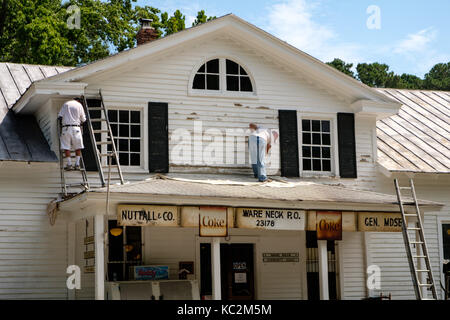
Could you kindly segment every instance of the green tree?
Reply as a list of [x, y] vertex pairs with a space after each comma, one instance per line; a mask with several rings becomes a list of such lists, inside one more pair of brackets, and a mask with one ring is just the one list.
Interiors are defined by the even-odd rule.
[[355, 78], [355, 74], [354, 73], [351, 69], [353, 66], [353, 64], [351, 63], [347, 63], [340, 59], [336, 58], [333, 61], [325, 63], [327, 64], [342, 72], [347, 75], [351, 76], [351, 77]]
[[180, 10], [176, 10], [173, 15], [170, 18], [167, 12], [162, 13], [161, 16], [161, 22], [164, 27], [165, 31], [165, 35], [169, 35], [183, 30], [185, 29], [185, 17], [181, 12]]
[[204, 10], [200, 10], [202, 11], [198, 11], [197, 16], [195, 20], [192, 24], [192, 26], [196, 26], [203, 23], [216, 19], [216, 16], [207, 16]]
[[385, 64], [381, 64], [376, 62], [377, 63], [366, 64], [368, 63], [361, 63], [357, 65], [358, 79], [362, 82], [369, 86], [374, 87], [385, 87], [386, 81], [390, 78], [388, 77], [393, 77], [393, 72], [389, 73], [389, 66]]
[[446, 63], [440, 63], [435, 65], [425, 76], [424, 85], [426, 89], [439, 90], [443, 90], [450, 91], [450, 62]]

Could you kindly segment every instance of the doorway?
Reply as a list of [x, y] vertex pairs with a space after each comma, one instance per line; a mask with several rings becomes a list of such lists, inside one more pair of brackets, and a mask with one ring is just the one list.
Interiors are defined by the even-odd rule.
[[[220, 248], [221, 264], [221, 276], [222, 300], [251, 300], [255, 299], [254, 279], [254, 244], [221, 244]], [[204, 299], [212, 295], [211, 262], [211, 244], [207, 243], [201, 243], [200, 248], [201, 296]]]

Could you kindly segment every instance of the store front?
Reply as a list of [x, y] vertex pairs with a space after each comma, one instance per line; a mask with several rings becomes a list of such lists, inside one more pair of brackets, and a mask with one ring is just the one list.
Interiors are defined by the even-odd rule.
[[[358, 281], [361, 287], [365, 287], [366, 281], [362, 266], [360, 275], [353, 277], [344, 267], [349, 259], [363, 266], [365, 259], [364, 246], [358, 242], [353, 244], [354, 235], [366, 232], [401, 232], [401, 218], [391, 198], [387, 195], [384, 203], [356, 202], [352, 203], [313, 201], [290, 201], [275, 199], [222, 198], [170, 196], [139, 192], [122, 194], [112, 188], [108, 208], [109, 216], [105, 215], [105, 198], [102, 191], [90, 192], [62, 203], [60, 207], [60, 215], [64, 215], [75, 228], [71, 255], [74, 264], [83, 265], [85, 287], [95, 288], [96, 299], [211, 299], [234, 300], [275, 299], [307, 299], [312, 300], [345, 299], [348, 282]], [[433, 209], [433, 204], [424, 204], [424, 210]], [[348, 251], [355, 246], [360, 246], [361, 251]], [[121, 189], [128, 186], [117, 186]]]

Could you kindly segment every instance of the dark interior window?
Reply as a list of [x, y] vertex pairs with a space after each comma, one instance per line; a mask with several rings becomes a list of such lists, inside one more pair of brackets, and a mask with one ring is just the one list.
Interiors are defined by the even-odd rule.
[[219, 59], [215, 59], [209, 61], [205, 64], [200, 67], [196, 74], [194, 78], [193, 85], [193, 89], [208, 90], [220, 90], [220, 66]]
[[241, 66], [236, 63], [232, 61], [227, 59], [226, 61], [227, 87], [227, 91], [235, 91], [248, 92], [252, 92], [253, 90], [252, 84], [250, 78], [245, 70]]
[[450, 224], [444, 224], [442, 225], [443, 241], [443, 251], [444, 259], [448, 260], [449, 258], [450, 260]]
[[331, 172], [331, 147], [330, 124], [330, 120], [314, 120], [304, 119], [302, 122], [302, 155], [303, 171]]

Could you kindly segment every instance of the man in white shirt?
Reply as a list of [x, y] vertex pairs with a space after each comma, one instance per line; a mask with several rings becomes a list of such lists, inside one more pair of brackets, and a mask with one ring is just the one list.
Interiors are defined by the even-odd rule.
[[[58, 119], [61, 119], [62, 129], [60, 138], [61, 148], [65, 153], [65, 158], [67, 158], [67, 163], [66, 170], [73, 170], [71, 169], [79, 170], [80, 168], [81, 149], [84, 149], [83, 139], [81, 130], [81, 126], [86, 120], [86, 116], [80, 98], [75, 98], [64, 103], [58, 115]], [[76, 156], [76, 162], [74, 167], [72, 167], [71, 154], [71, 150], [75, 150]]]
[[278, 137], [278, 133], [269, 129], [265, 129], [261, 127], [254, 123], [250, 123], [249, 126], [251, 132], [249, 138], [249, 151], [252, 164], [252, 168], [254, 173], [254, 177], [258, 179], [260, 182], [264, 182], [268, 180], [266, 174], [265, 159], [266, 155], [270, 151], [272, 142], [272, 132], [274, 136], [274, 141], [275, 143]]

